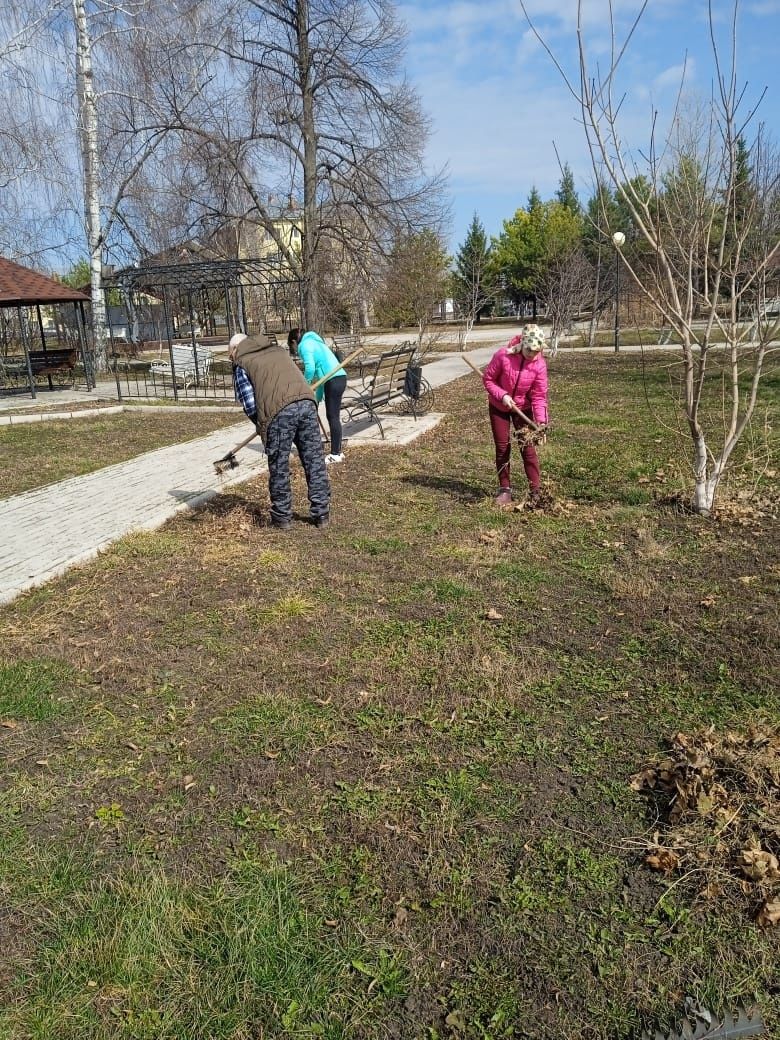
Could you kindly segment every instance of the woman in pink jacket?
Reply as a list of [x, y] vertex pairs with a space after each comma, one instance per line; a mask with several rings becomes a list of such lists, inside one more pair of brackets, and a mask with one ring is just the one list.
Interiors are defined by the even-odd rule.
[[[513, 403], [540, 426], [546, 426], [548, 420], [547, 397], [547, 368], [543, 353], [545, 342], [543, 330], [538, 325], [530, 325], [495, 353], [483, 374], [483, 381], [489, 397], [489, 414], [496, 452], [496, 464], [499, 481], [499, 493], [495, 500], [497, 505], [506, 506], [512, 503], [512, 489], [510, 473], [511, 423], [517, 429], [527, 424], [512, 408]], [[529, 504], [536, 505], [539, 499], [540, 479], [539, 462], [535, 446], [528, 442], [522, 449], [522, 458], [526, 476], [530, 486]]]

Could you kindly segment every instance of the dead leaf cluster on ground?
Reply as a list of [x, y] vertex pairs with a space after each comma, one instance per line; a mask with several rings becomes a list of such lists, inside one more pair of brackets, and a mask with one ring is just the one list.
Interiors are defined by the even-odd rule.
[[656, 830], [644, 861], [650, 868], [668, 875], [691, 875], [703, 900], [739, 898], [754, 914], [759, 925], [770, 927], [780, 923], [780, 726], [755, 725], [746, 732], [706, 730], [688, 734], [679, 732], [671, 740], [668, 754], [646, 766], [632, 778], [631, 789], [656, 795], [665, 828]]

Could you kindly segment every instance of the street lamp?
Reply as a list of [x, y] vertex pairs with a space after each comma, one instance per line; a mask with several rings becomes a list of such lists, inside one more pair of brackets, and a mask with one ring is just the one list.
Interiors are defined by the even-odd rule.
[[616, 231], [612, 236], [612, 241], [615, 247], [615, 314], [614, 337], [614, 348], [615, 352], [619, 352], [620, 344], [619, 303], [620, 250], [626, 241], [626, 237], [624, 233], [620, 231]]

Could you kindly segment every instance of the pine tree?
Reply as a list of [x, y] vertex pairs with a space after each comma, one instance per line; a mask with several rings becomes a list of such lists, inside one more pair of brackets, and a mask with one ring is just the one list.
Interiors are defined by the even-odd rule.
[[563, 168], [561, 180], [558, 188], [556, 192], [556, 197], [559, 203], [575, 215], [581, 214], [581, 206], [576, 192], [574, 178], [571, 169], [567, 163]]
[[481, 314], [489, 304], [494, 294], [494, 280], [490, 266], [491, 250], [484, 227], [475, 212], [463, 243], [456, 255], [453, 274], [453, 294], [456, 302], [467, 323], [479, 322]]

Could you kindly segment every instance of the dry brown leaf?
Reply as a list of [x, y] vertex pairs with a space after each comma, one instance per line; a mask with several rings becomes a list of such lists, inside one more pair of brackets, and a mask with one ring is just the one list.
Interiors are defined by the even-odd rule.
[[394, 918], [394, 927], [401, 929], [405, 926], [408, 918], [408, 911], [402, 906], [397, 906]]
[[741, 851], [739, 857], [739, 866], [745, 876], [754, 881], [773, 880], [780, 877], [778, 859], [772, 854], [759, 848], [750, 847]]
[[661, 848], [647, 855], [645, 862], [651, 869], [665, 873], [672, 873], [679, 865], [680, 860], [678, 855], [673, 850], [666, 848]]
[[483, 532], [480, 536], [480, 542], [485, 543], [493, 543], [498, 540], [499, 536], [499, 532], [494, 529], [490, 529]]
[[756, 918], [757, 923], [762, 927], [774, 927], [780, 924], [780, 900], [765, 902], [758, 911]]
[[5, 728], [11, 730], [15, 729], [18, 725], [16, 721], [12, 719], [8, 719], [0, 723], [0, 728]]
[[699, 605], [703, 608], [708, 609], [714, 606], [716, 602], [716, 596], [712, 594], [709, 594], [701, 600]]
[[653, 768], [646, 768], [632, 777], [629, 785], [631, 789], [638, 792], [647, 789], [654, 789], [657, 778], [657, 771]]
[[503, 614], [502, 614], [494, 608], [490, 608], [485, 614], [484, 617], [488, 620], [494, 621], [498, 621], [503, 620]]

